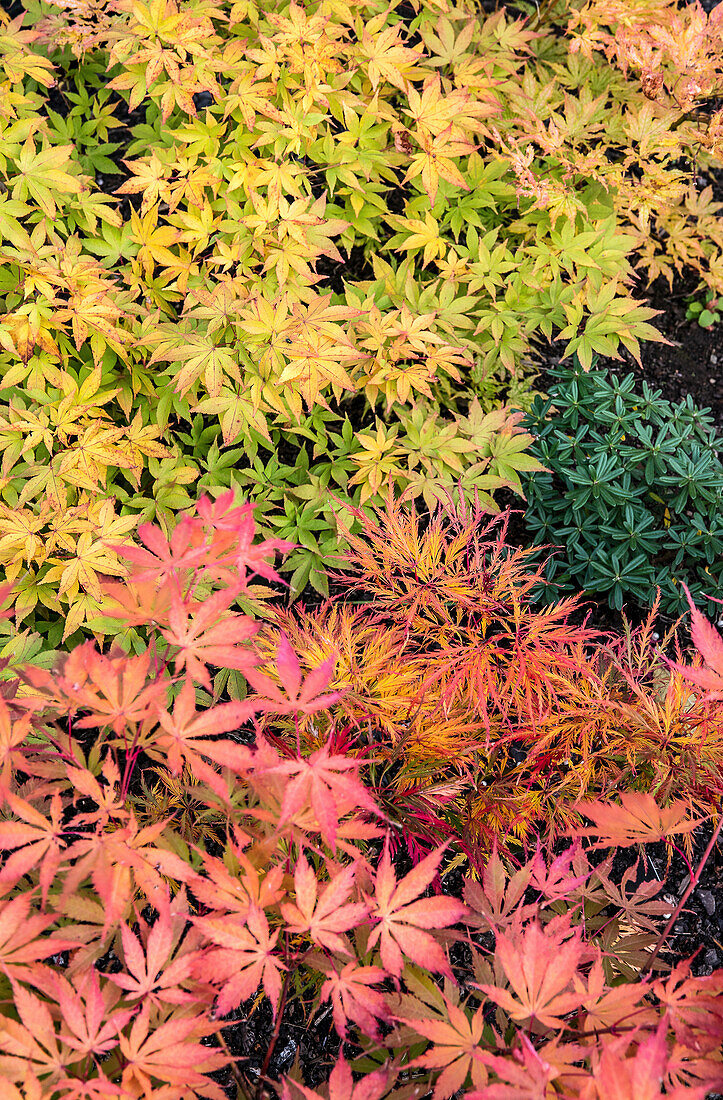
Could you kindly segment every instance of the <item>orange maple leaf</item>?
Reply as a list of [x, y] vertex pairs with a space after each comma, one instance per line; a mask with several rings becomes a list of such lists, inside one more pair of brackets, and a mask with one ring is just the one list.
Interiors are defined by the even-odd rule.
[[[328, 1093], [328, 1100], [380, 1100], [392, 1085], [395, 1074], [391, 1067], [365, 1074], [361, 1080], [354, 1084], [350, 1067], [341, 1054], [329, 1078]], [[319, 1093], [297, 1082], [288, 1078], [283, 1081], [282, 1100], [293, 1100], [293, 1095], [289, 1086], [292, 1085], [302, 1093], [306, 1100], [323, 1100]]]
[[434, 1047], [415, 1059], [409, 1064], [430, 1069], [444, 1069], [434, 1087], [433, 1100], [446, 1100], [464, 1087], [469, 1073], [476, 1088], [481, 1089], [487, 1081], [487, 1073], [482, 1056], [481, 1044], [484, 1026], [484, 1006], [480, 1006], [470, 1019], [460, 1006], [454, 1004], [444, 997], [448, 1019], [437, 1018], [411, 1019], [400, 1016], [393, 1017], [434, 1043]]
[[651, 795], [643, 792], [620, 792], [622, 807], [608, 801], [578, 802], [574, 808], [595, 822], [595, 828], [571, 830], [575, 836], [595, 836], [599, 838], [594, 848], [625, 847], [637, 844], [658, 842], [674, 834], [691, 832], [707, 818], [691, 819], [687, 817], [689, 806], [682, 800], [677, 800], [664, 808], [659, 807]]

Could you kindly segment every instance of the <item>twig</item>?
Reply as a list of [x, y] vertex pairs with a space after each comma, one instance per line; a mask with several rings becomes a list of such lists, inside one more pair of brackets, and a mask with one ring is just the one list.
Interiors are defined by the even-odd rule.
[[287, 996], [289, 983], [291, 975], [291, 971], [287, 970], [284, 979], [277, 1009], [275, 1025], [259, 1075], [259, 1082], [256, 1092], [256, 1096], [257, 1100], [261, 1100], [262, 1083], [270, 1064], [276, 1044], [278, 1040]]
[[723, 814], [716, 827], [695, 873], [692, 877], [688, 887], [682, 896], [670, 918], [662, 934], [659, 938], [648, 965], [646, 976], [651, 976], [653, 965], [663, 945], [688, 898], [697, 885], [703, 869], [715, 845], [723, 827]]

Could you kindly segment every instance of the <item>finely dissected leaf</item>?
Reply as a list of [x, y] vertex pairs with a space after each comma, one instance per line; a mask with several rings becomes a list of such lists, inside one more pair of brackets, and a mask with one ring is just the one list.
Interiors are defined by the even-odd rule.
[[292, 934], [306, 933], [313, 942], [330, 951], [347, 956], [351, 955], [347, 941], [340, 933], [347, 932], [360, 925], [368, 912], [367, 904], [357, 902], [344, 905], [350, 898], [357, 869], [353, 864], [334, 876], [320, 892], [317, 874], [302, 854], [297, 861], [294, 877], [295, 887], [295, 903], [282, 903], [280, 909], [288, 932]]
[[379, 943], [382, 964], [393, 975], [400, 978], [403, 968], [403, 955], [424, 968], [453, 977], [448, 961], [439, 943], [425, 929], [441, 929], [457, 923], [467, 912], [467, 907], [455, 899], [441, 896], [416, 900], [436, 876], [444, 851], [444, 847], [430, 854], [398, 882], [393, 869], [387, 841], [375, 878], [375, 895], [367, 897], [371, 919], [376, 922], [368, 941], [369, 948]]

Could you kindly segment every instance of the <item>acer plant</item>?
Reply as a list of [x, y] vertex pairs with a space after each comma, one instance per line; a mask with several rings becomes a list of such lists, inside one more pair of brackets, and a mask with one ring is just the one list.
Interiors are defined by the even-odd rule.
[[[358, 761], [344, 751], [339, 729], [311, 752], [303, 746], [305, 724], [330, 714], [347, 689], [334, 687], [335, 654], [306, 671], [286, 636], [278, 638], [272, 678], [264, 671], [251, 618], [228, 610], [235, 594], [270, 572], [270, 547], [243, 541], [251, 511], [228, 493], [212, 503], [204, 496], [168, 539], [155, 524], [140, 531], [144, 547], [127, 548], [129, 599], [116, 607], [124, 624], [144, 624], [153, 638], [144, 653], [130, 655], [86, 642], [59, 656], [53, 672], [28, 664], [0, 690], [0, 957], [0, 1093], [11, 1100], [163, 1096], [166, 1100], [342, 1097], [399, 1100], [431, 1093], [434, 1098], [551, 1095], [597, 1100], [614, 1086], [620, 1096], [701, 1098], [723, 1085], [721, 1050], [723, 971], [696, 977], [690, 960], [666, 965], [664, 943], [721, 831], [722, 818], [676, 909], [656, 897], [663, 884], [639, 880], [637, 863], [613, 879], [615, 849], [688, 838], [700, 824], [689, 801], [618, 788], [615, 801], [578, 800], [572, 843], [554, 855], [537, 843], [513, 864], [494, 845], [479, 875], [469, 875], [459, 897], [433, 890], [460, 850], [455, 836], [400, 872], [392, 858], [392, 825]], [[284, 1019], [298, 996], [305, 1000], [310, 1023], [330, 1008], [337, 1041], [325, 1081], [312, 1089], [296, 1067], [279, 1078], [270, 1069]], [[694, 611], [693, 634], [710, 671], [681, 665], [670, 674], [711, 689], [712, 706], [723, 674], [723, 639]], [[193, 798], [213, 833], [178, 812], [163, 813], [138, 798], [141, 773], [155, 773]], [[235, 1052], [237, 1030], [261, 999], [269, 1003], [272, 1023], [257, 1067]], [[245, 698], [216, 704], [207, 694], [212, 667], [243, 672], [251, 689]], [[203, 625], [195, 640], [179, 636], [177, 623], [184, 614]], [[441, 608], [422, 602], [410, 629]], [[296, 723], [297, 744], [285, 744], [284, 718]], [[216, 595], [200, 600], [203, 584], [218, 585]], [[122, 595], [117, 582], [105, 581], [111, 599]], [[14, 599], [10, 585], [2, 586], [0, 600]]]
[[486, 15], [474, 4], [331, 3], [325, 0], [226, 3], [222, 0], [27, 0], [21, 17], [0, 16], [0, 475], [0, 564], [17, 588], [16, 621], [30, 636], [9, 635], [5, 650], [73, 648], [103, 616], [102, 580], [123, 575], [123, 560], [107, 547], [157, 520], [167, 535], [200, 493], [234, 489], [256, 503], [263, 535], [297, 543], [283, 566], [293, 599], [309, 585], [322, 594], [345, 546], [338, 524], [344, 503], [363, 509], [381, 504], [387, 478], [430, 508], [459, 482], [469, 501], [477, 491], [490, 508], [500, 488], [520, 489], [519, 474], [537, 469], [514, 408], [527, 408], [538, 347], [553, 336], [587, 367], [594, 352], [616, 355], [621, 345], [637, 356], [640, 340], [660, 338], [632, 281], [692, 269], [719, 295], [723, 238], [710, 189], [699, 194], [680, 164], [696, 159], [701, 168], [719, 162], [721, 111], [710, 108], [720, 83], [720, 17], [664, 0], [620, 6], [602, 0], [525, 17], [503, 8]]

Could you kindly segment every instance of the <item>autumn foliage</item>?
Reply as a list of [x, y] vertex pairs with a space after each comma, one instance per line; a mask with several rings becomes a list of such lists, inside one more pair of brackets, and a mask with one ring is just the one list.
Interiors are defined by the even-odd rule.
[[43, 660], [47, 652], [114, 634], [103, 600], [103, 580], [124, 577], [124, 562], [110, 547], [152, 520], [167, 534], [199, 495], [232, 489], [257, 504], [265, 533], [297, 544], [281, 567], [295, 597], [308, 586], [328, 595], [327, 571], [341, 564], [340, 504], [380, 506], [388, 479], [430, 508], [461, 480], [469, 501], [476, 491], [489, 506], [503, 488], [520, 492], [520, 473], [539, 470], [519, 421], [528, 402], [540, 349], [551, 338], [588, 368], [594, 355], [640, 354], [641, 341], [660, 340], [644, 284], [686, 273], [717, 295], [723, 294], [723, 235], [712, 187], [697, 182], [722, 160], [722, 11], [665, 0], [540, 0], [491, 9], [472, 0], [290, 0], [23, 0], [21, 14], [0, 19], [0, 566], [17, 587], [16, 619], [0, 637], [5, 657]]
[[[148, 626], [149, 647], [136, 654], [82, 644], [50, 671], [31, 666], [4, 682], [0, 699], [0, 1096], [13, 1100], [77, 1097], [249, 1098], [275, 1088], [283, 1100], [450, 1098], [461, 1090], [473, 1097], [700, 1097], [723, 1085], [723, 973], [694, 977], [688, 963], [665, 966], [665, 938], [676, 915], [634, 865], [615, 877], [611, 849], [688, 836], [698, 823], [691, 812], [705, 786], [718, 807], [713, 768], [700, 767], [696, 797], [673, 798], [675, 783], [627, 784], [618, 806], [594, 739], [559, 790], [560, 801], [593, 791], [604, 796], [569, 807], [570, 820], [594, 822], [555, 852], [538, 842], [506, 855], [508, 806], [499, 811], [499, 842], [477, 860], [493, 821], [477, 812], [455, 833], [456, 809], [439, 787], [441, 725], [409, 723], [411, 751], [404, 753], [391, 692], [379, 697], [361, 680], [341, 677], [343, 632], [308, 650], [311, 615], [300, 615], [296, 635], [231, 609], [234, 599], [250, 592], [256, 572], [272, 579], [278, 545], [255, 541], [252, 513], [228, 493], [186, 515], [170, 541], [151, 525], [140, 532], [145, 549], [131, 548], [128, 598], [109, 580], [119, 616]], [[507, 552], [476, 513], [438, 512], [422, 533], [417, 516], [393, 502], [354, 546], [354, 565], [370, 596], [368, 630], [389, 629], [399, 647], [407, 637], [411, 707], [447, 707], [459, 761], [449, 789], [474, 791], [471, 746], [494, 767], [497, 745], [518, 729], [530, 760], [517, 785], [534, 791], [538, 768], [532, 725], [549, 757], [551, 714], [558, 708], [572, 754], [588, 729], [587, 692], [605, 689], [647, 746], [656, 714], [669, 716], [669, 740], [710, 730], [718, 699], [690, 693], [688, 667], [667, 669], [668, 688], [645, 680], [639, 660], [647, 640], [634, 633], [619, 648], [601, 647], [598, 671], [581, 661], [596, 639], [565, 624], [565, 607], [537, 618], [524, 605], [529, 579], [517, 552]], [[329, 1009], [343, 1049], [319, 1094], [293, 1070], [279, 1082], [268, 1075], [280, 1026], [293, 999], [302, 999], [310, 1022]], [[231, 1052], [234, 1029], [262, 998], [273, 1015], [266, 1057], [255, 1072]], [[423, 853], [410, 844], [411, 866], [401, 868], [392, 850], [430, 824], [418, 807], [435, 804], [450, 838]], [[246, 697], [215, 702], [206, 689], [223, 667], [243, 674]], [[695, 623], [710, 676], [721, 672], [720, 638]], [[462, 889], [452, 894], [438, 887], [465, 857], [470, 862]], [[398, 787], [374, 774], [386, 754], [400, 763]], [[469, 649], [472, 627], [491, 647], [485, 664]], [[376, 731], [374, 758], [360, 751], [362, 731]], [[514, 673], [509, 653], [515, 639], [526, 661]], [[431, 698], [425, 703], [419, 666], [424, 660]], [[477, 796], [504, 802], [503, 786]], [[335, 621], [326, 609], [318, 617], [319, 630]], [[485, 822], [474, 847], [469, 825]], [[410, 826], [394, 820], [403, 804]]]

